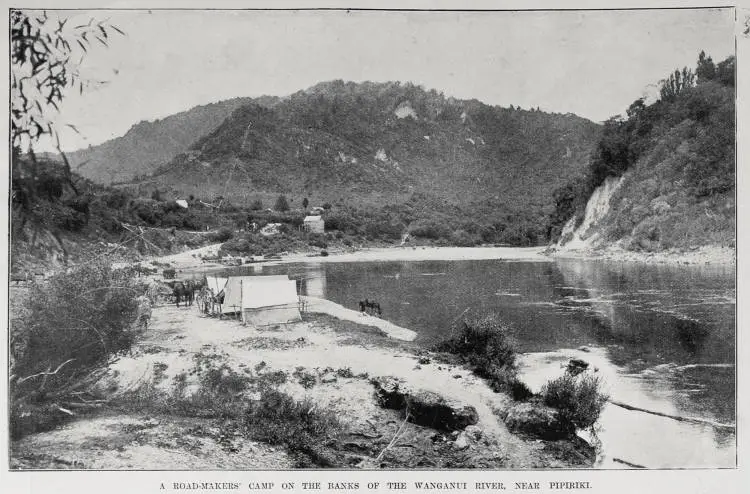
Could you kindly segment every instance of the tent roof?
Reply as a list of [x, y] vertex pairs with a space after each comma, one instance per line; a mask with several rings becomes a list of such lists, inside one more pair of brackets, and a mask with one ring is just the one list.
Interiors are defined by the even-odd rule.
[[265, 280], [262, 282], [251, 283], [246, 288], [243, 284], [242, 299], [242, 309], [254, 309], [284, 305], [297, 304], [298, 300], [296, 282], [287, 278], [279, 280]]
[[[277, 290], [288, 294], [288, 288], [283, 288], [281, 283], [290, 284], [294, 293], [293, 302], [297, 304], [296, 285], [296, 281], [289, 279], [287, 275], [273, 275], [271, 276], [237, 276], [229, 277], [225, 289], [225, 297], [222, 306], [222, 313], [228, 313], [239, 312], [241, 308], [246, 307], [243, 303], [243, 299], [247, 300], [244, 295], [251, 293], [258, 294], [264, 294], [261, 300], [277, 300], [271, 297]], [[272, 304], [273, 305], [281, 305], [289, 303], [288, 301]]]
[[304, 222], [322, 221], [322, 217], [321, 216], [313, 215], [309, 215], [311, 216], [307, 216], [304, 218]]

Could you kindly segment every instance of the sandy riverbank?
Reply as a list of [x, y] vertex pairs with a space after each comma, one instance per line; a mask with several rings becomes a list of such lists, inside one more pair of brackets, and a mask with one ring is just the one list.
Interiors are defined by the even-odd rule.
[[[265, 261], [262, 265], [271, 265], [296, 263], [381, 262], [398, 261], [438, 261], [495, 260], [531, 262], [552, 262], [556, 259], [584, 259], [657, 264], [716, 265], [736, 265], [736, 249], [716, 247], [704, 247], [689, 251], [635, 252], [614, 247], [594, 250], [557, 250], [540, 247], [391, 247], [363, 249], [355, 251], [331, 252], [325, 257], [306, 252], [285, 254], [281, 259]], [[201, 257], [217, 256], [221, 244], [213, 244], [196, 249], [153, 259], [155, 261], [169, 264], [179, 270], [201, 270], [222, 269], [227, 266], [216, 263], [202, 261]]]
[[[453, 261], [494, 259], [512, 261], [539, 262], [549, 262], [551, 259], [543, 254], [543, 248], [539, 247], [391, 247], [387, 248], [373, 248], [342, 252], [330, 251], [327, 257], [308, 252], [284, 254], [281, 259], [265, 261], [264, 265], [295, 263], [308, 263], [398, 261]], [[213, 244], [201, 248], [152, 259], [152, 261], [169, 264], [180, 270], [224, 268], [221, 264], [202, 261], [201, 256], [215, 256], [222, 244]]]
[[[345, 468], [411, 468], [416, 467], [513, 469], [590, 466], [594, 458], [581, 453], [581, 445], [567, 440], [545, 441], [511, 433], [497, 414], [513, 403], [507, 395], [495, 392], [463, 366], [444, 364], [416, 346], [386, 336], [365, 317], [354, 323], [315, 312], [344, 312], [311, 304], [301, 322], [271, 327], [243, 326], [239, 321], [203, 316], [194, 308], [156, 307], [149, 330], [138, 341], [131, 354], [113, 363], [101, 386], [113, 393], [113, 399], [146, 386], [166, 394], [182, 375], [191, 389], [199, 384], [195, 369], [209, 364], [215, 368], [222, 366], [249, 377], [275, 376], [280, 390], [299, 400], [313, 400], [316, 405], [335, 414], [343, 428], [338, 437], [326, 446]], [[76, 419], [62, 428], [25, 437], [12, 445], [12, 468], [175, 469], [262, 469], [293, 468], [294, 460], [287, 450], [227, 433], [226, 421], [161, 413], [113, 410]], [[397, 378], [410, 387], [476, 409], [477, 421], [471, 435], [453, 433], [403, 421], [402, 411], [383, 408], [376, 399], [372, 379], [386, 376]], [[386, 448], [400, 426], [399, 442]], [[377, 464], [372, 460], [387, 448]]]

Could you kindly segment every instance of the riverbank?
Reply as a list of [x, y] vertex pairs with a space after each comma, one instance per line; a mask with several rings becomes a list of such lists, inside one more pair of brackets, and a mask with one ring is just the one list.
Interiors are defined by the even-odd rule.
[[[277, 259], [263, 261], [261, 265], [272, 265], [298, 263], [398, 262], [496, 260], [512, 262], [551, 262], [555, 259], [581, 259], [654, 264], [715, 265], [736, 265], [736, 249], [717, 247], [704, 247], [688, 251], [641, 252], [629, 251], [616, 247], [601, 249], [571, 250], [537, 247], [433, 247], [429, 246], [415, 247], [394, 247], [384, 248], [368, 248], [338, 252], [330, 251], [328, 256], [321, 256], [315, 252], [288, 253]], [[166, 256], [152, 258], [152, 262], [168, 264], [178, 270], [192, 271], [197, 270], [223, 269], [227, 266], [215, 262], [203, 261], [203, 257], [216, 257], [222, 244], [213, 244], [200, 248]]]
[[629, 251], [613, 246], [608, 248], [598, 249], [575, 250], [561, 249], [549, 249], [544, 253], [552, 258], [567, 259], [581, 259], [602, 260], [622, 262], [632, 262], [653, 264], [716, 265], [732, 266], [736, 264], [736, 250], [731, 248], [710, 246], [702, 247], [687, 251], [672, 250], [655, 252], [647, 252]]
[[[312, 262], [316, 263], [345, 262], [434, 261], [457, 261], [494, 259], [509, 261], [540, 262], [550, 262], [549, 258], [543, 255], [543, 247], [433, 247], [429, 246], [415, 247], [364, 248], [358, 250], [338, 251], [329, 251], [327, 256], [322, 256], [315, 252], [300, 252], [283, 254], [279, 259], [263, 261], [262, 265], [270, 265]], [[151, 262], [167, 264], [179, 270], [224, 268], [227, 266], [211, 261], [203, 261], [202, 257], [215, 257], [222, 244], [214, 244], [176, 254], [152, 258]]]
[[[208, 369], [219, 369], [222, 376], [269, 384], [296, 400], [312, 403], [312, 409], [329, 411], [337, 419], [340, 429], [320, 445], [337, 468], [508, 468], [512, 469], [590, 467], [594, 460], [590, 449], [575, 438], [549, 441], [511, 433], [500, 417], [514, 402], [505, 394], [493, 392], [485, 382], [460, 365], [446, 364], [413, 344], [389, 337], [366, 318], [356, 323], [316, 312], [313, 303], [300, 322], [280, 326], [250, 327], [232, 319], [219, 319], [199, 314], [195, 308], [155, 307], [150, 327], [129, 354], [114, 362], [99, 386], [111, 404], [98, 412], [80, 417], [57, 430], [30, 435], [12, 444], [11, 468], [174, 469], [280, 469], [300, 466], [293, 450], [244, 437], [240, 429], [225, 418], [194, 415], [155, 406], [179, 384], [183, 390], [196, 390]], [[404, 421], [403, 410], [384, 408], [373, 383], [392, 378], [421, 397], [438, 397], [438, 402], [455, 404], [457, 410], [474, 409], [476, 422], [463, 432]], [[254, 390], [247, 399], [258, 399]]]

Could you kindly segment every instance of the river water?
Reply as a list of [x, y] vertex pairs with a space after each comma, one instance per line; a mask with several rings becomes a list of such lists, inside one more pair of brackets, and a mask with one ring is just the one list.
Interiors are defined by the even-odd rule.
[[420, 333], [416, 341], [429, 345], [448, 335], [453, 321], [465, 311], [496, 311], [507, 324], [521, 353], [521, 378], [537, 391], [547, 379], [561, 375], [569, 358], [582, 358], [598, 371], [612, 400], [656, 412], [704, 421], [688, 422], [608, 405], [600, 418], [597, 438], [601, 443], [600, 468], [618, 468], [629, 463], [650, 468], [734, 467], [736, 463], [736, 436], [732, 426], [735, 422], [735, 287], [733, 267], [653, 265], [572, 259], [549, 262], [465, 261], [314, 263], [239, 268], [245, 274], [288, 274], [299, 281], [301, 294], [325, 298], [356, 310], [358, 301], [367, 298], [380, 302], [384, 318]]

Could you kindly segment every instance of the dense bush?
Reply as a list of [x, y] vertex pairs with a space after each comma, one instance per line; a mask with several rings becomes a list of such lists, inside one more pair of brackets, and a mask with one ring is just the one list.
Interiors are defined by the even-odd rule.
[[540, 392], [545, 404], [558, 410], [561, 418], [566, 421], [573, 424], [576, 428], [585, 429], [594, 425], [598, 419], [608, 399], [607, 395], [603, 393], [601, 379], [597, 376], [585, 372], [577, 376], [568, 373], [545, 384]]
[[56, 275], [44, 283], [31, 285], [28, 296], [22, 302], [21, 315], [11, 323], [11, 393], [12, 399], [11, 422], [16, 426], [15, 435], [34, 431], [24, 429], [29, 407], [42, 406], [52, 400], [63, 403], [68, 389], [94, 369], [105, 364], [111, 356], [129, 349], [138, 331], [133, 325], [138, 313], [138, 297], [143, 291], [130, 270], [113, 270], [109, 265], [101, 263], [88, 263], [69, 272]]
[[226, 242], [234, 236], [234, 232], [231, 228], [227, 227], [220, 227], [217, 231], [213, 232], [209, 235], [209, 239], [214, 242]]
[[647, 105], [642, 98], [637, 100], [628, 108], [626, 117], [612, 118], [605, 123], [596, 151], [592, 157], [584, 181], [577, 177], [555, 194], [555, 209], [550, 215], [549, 236], [554, 240], [569, 217], [582, 218], [586, 202], [593, 192], [607, 177], [628, 174], [622, 185], [610, 202], [610, 215], [602, 223], [604, 237], [609, 243], [625, 238], [624, 246], [634, 250], [656, 251], [672, 248], [689, 248], [702, 245], [727, 245], [733, 243], [734, 227], [732, 223], [735, 180], [735, 123], [734, 56], [716, 65], [705, 53], [700, 53], [695, 78], [689, 69], [674, 72], [661, 82], [661, 99]]

